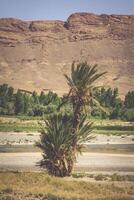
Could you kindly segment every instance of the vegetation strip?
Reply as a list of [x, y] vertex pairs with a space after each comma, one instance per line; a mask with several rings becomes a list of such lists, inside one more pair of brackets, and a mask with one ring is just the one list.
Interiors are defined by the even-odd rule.
[[[105, 175], [100, 175], [96, 176], [98, 183], [89, 182], [85, 182], [78, 178], [71, 180], [67, 178], [62, 178], [52, 177], [43, 172], [44, 173], [26, 172], [0, 172], [0, 200], [18, 200], [18, 199], [22, 200], [26, 199], [29, 200], [33, 199], [34, 200], [83, 200], [120, 200], [132, 200], [134, 193], [134, 185], [123, 182], [123, 184], [109, 181], [100, 183], [102, 182], [98, 181]], [[112, 176], [117, 177], [117, 174]], [[127, 181], [126, 176], [125, 179]], [[121, 182], [121, 176], [120, 179]], [[124, 181], [124, 177], [123, 180]]]
[[[17, 122], [13, 123], [9, 122], [3, 123], [2, 121], [0, 124], [0, 132], [38, 132], [40, 131], [40, 127], [38, 123], [36, 121], [34, 122], [28, 123], [24, 121], [22, 122]], [[101, 125], [103, 126], [98, 125], [98, 126], [95, 125], [94, 133], [98, 134], [115, 135], [133, 135], [134, 133], [134, 127], [133, 125], [129, 126], [117, 125], [108, 126]]]
[[[7, 116], [16, 116], [19, 118], [24, 119], [28, 119], [34, 117], [37, 119], [41, 118], [42, 116], [46, 116], [53, 113], [54, 112], [56, 112], [57, 107], [64, 101], [65, 97], [66, 96], [60, 97], [55, 93], [51, 91], [47, 92], [49, 93], [44, 93], [43, 91], [39, 94], [35, 91], [29, 93], [29, 91], [17, 89], [19, 90], [16, 93], [13, 87], [6, 85], [8, 84], [2, 84], [4, 85], [0, 85], [0, 115]], [[100, 106], [98, 106], [95, 104], [92, 105], [92, 108], [89, 113], [89, 111], [87, 111], [87, 115], [90, 117], [100, 119], [121, 119], [127, 121], [134, 121], [134, 91], [130, 91], [125, 95], [125, 99], [123, 100], [119, 98], [119, 93], [118, 88], [113, 88], [115, 89], [100, 87], [102, 88], [99, 88], [94, 91], [94, 95], [95, 99], [99, 102]], [[70, 112], [72, 107], [71, 106], [70, 101], [69, 101], [63, 106], [62, 110], [66, 112]], [[23, 115], [22, 117], [20, 116]]]

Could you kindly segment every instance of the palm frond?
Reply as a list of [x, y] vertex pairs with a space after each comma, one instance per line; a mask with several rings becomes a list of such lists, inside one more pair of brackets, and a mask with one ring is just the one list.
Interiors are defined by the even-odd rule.
[[92, 134], [93, 126], [93, 122], [91, 122], [87, 121], [87, 118], [85, 114], [84, 116], [82, 116], [80, 123], [78, 132], [77, 133], [77, 139], [79, 144], [81, 144], [85, 142], [87, 142], [93, 138], [94, 136]]
[[105, 74], [107, 72], [98, 73], [97, 65], [91, 66], [86, 63], [86, 62], [78, 64], [77, 63], [76, 67], [74, 61], [71, 68], [71, 77], [64, 75], [67, 80], [67, 82], [69, 86], [72, 90], [72, 95], [76, 94], [79, 98], [80, 96], [82, 97], [88, 94], [90, 89], [91, 88], [93, 83], [99, 78]]
[[109, 114], [108, 110], [104, 107], [100, 105], [102, 104], [98, 103], [100, 102], [98, 101], [94, 98], [91, 99], [93, 105], [94, 105], [102, 111], [107, 114]]

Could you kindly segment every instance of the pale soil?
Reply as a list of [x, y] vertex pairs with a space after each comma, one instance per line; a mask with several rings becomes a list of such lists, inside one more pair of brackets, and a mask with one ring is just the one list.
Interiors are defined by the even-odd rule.
[[[82, 153], [84, 154], [78, 156], [76, 165], [75, 166], [74, 170], [78, 171], [89, 172], [108, 173], [116, 173], [129, 174], [129, 173], [134, 175], [134, 155], [122, 154], [116, 154], [96, 153]], [[38, 163], [42, 158], [42, 157], [41, 153], [37, 152], [35, 153], [0, 153], [0, 170], [4, 170], [4, 171], [8, 170], [31, 171], [39, 171], [41, 170], [39, 166], [38, 167]]]
[[[33, 144], [40, 139], [40, 133], [32, 133], [18, 132], [20, 133], [14, 132], [0, 132], [0, 145], [4, 145], [8, 144], [13, 145], [18, 145]], [[84, 144], [134, 144], [134, 135], [122, 135], [124, 136], [111, 135], [109, 136], [101, 134], [96, 134], [94, 138], [90, 140], [90, 142]]]

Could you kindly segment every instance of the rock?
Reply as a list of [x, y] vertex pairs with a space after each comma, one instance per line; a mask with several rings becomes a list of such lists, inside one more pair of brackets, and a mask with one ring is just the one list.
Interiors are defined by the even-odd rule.
[[0, 31], [15, 32], [21, 32], [28, 31], [29, 27], [29, 23], [25, 22], [24, 21], [12, 18], [1, 18], [0, 21]]
[[68, 90], [63, 73], [70, 73], [70, 68], [72, 61], [87, 61], [91, 64], [98, 63], [100, 71], [106, 71], [108, 72], [104, 79], [101, 80], [100, 83], [108, 86], [119, 87], [122, 97], [128, 90], [133, 89], [134, 81], [134, 23], [134, 15], [105, 15], [107, 14], [98, 15], [91, 13], [75, 13], [68, 17], [66, 22], [57, 20], [49, 21], [51, 20], [43, 21], [23, 21], [18, 19], [8, 18], [0, 18], [0, 84], [4, 83], [8, 83], [16, 88], [19, 88], [29, 90], [39, 90], [50, 88], [61, 95]]
[[38, 32], [42, 31], [46, 32], [48, 31], [56, 33], [64, 31], [65, 27], [64, 29], [64, 22], [60, 21], [34, 21], [32, 22], [31, 22], [29, 27], [30, 31], [35, 32], [33, 31], [38, 31]]

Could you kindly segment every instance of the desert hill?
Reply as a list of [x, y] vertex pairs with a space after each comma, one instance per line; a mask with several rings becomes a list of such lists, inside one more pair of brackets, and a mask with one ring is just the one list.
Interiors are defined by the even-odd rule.
[[124, 95], [129, 90], [134, 89], [134, 15], [97, 15], [89, 13], [75, 13], [68, 18], [66, 22], [57, 20], [53, 21], [26, 21], [10, 18], [0, 18], [0, 84], [7, 83], [11, 85], [17, 89], [18, 88], [29, 90], [34, 90], [51, 89], [62, 95], [67, 91], [67, 87], [65, 79], [63, 75], [65, 73], [69, 73], [72, 61], [86, 61], [91, 64], [98, 64], [99, 71], [106, 71], [108, 72], [102, 80], [100, 80], [100, 84], [105, 86], [118, 87], [120, 91], [120, 95]]

